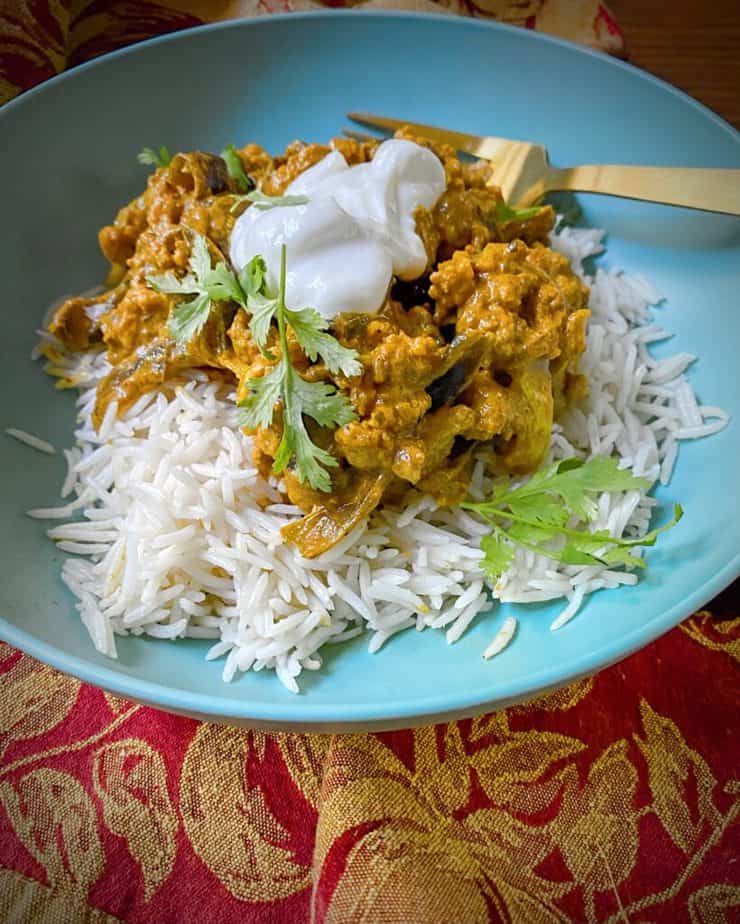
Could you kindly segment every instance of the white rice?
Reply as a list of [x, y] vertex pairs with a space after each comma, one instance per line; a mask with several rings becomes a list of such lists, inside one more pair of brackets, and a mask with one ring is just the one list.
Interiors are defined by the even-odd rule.
[[5, 433], [9, 436], [24, 444], [41, 452], [52, 455], [56, 454], [56, 449], [52, 444], [24, 430], [13, 428], [6, 428]]
[[[300, 672], [321, 668], [321, 646], [369, 632], [369, 651], [378, 651], [394, 634], [414, 627], [444, 629], [448, 643], [454, 643], [492, 600], [519, 603], [564, 599], [567, 605], [550, 628], [559, 629], [574, 618], [590, 592], [637, 582], [636, 574], [593, 566], [567, 566], [518, 547], [512, 567], [490, 588], [480, 567], [479, 540], [488, 528], [478, 517], [462, 510], [438, 509], [430, 498], [415, 496], [402, 510], [380, 509], [337, 546], [316, 560], [307, 560], [281, 538], [280, 529], [300, 513], [284, 500], [277, 482], [263, 479], [253, 466], [251, 440], [238, 429], [234, 395], [195, 371], [174, 389], [144, 395], [119, 420], [112, 404], [97, 432], [91, 421], [96, 385], [108, 368], [102, 353], [55, 358], [52, 370], [76, 381], [81, 390], [74, 448], [64, 451], [68, 469], [60, 495], [71, 500], [63, 507], [28, 511], [31, 517], [53, 519], [81, 518], [47, 531], [69, 557], [62, 566], [62, 578], [77, 599], [77, 608], [97, 650], [116, 658], [115, 635], [145, 634], [162, 639], [189, 637], [213, 639], [207, 659], [224, 658], [224, 681], [248, 670], [273, 669], [286, 688], [297, 693]], [[565, 254], [591, 287], [591, 316], [582, 368], [590, 380], [587, 403], [571, 410], [554, 426], [548, 461], [593, 454], [616, 454], [634, 474], [668, 483], [682, 441], [712, 434], [725, 426], [729, 417], [719, 408], [699, 404], [684, 373], [695, 357], [684, 353], [657, 360], [647, 346], [670, 335], [652, 324], [649, 307], [662, 296], [643, 278], [599, 269], [593, 279], [584, 276], [582, 260], [602, 250], [603, 231], [566, 229], [553, 237], [553, 246]], [[600, 496], [596, 526], [616, 535], [639, 536], [647, 531], [655, 501], [644, 492]], [[514, 639], [518, 621], [508, 615], [482, 656], [498, 655]], [[492, 485], [481, 449], [469, 491], [474, 498], [484, 499]], [[54, 452], [54, 447], [22, 431], [6, 431], [41, 451]]]
[[492, 641], [482, 654], [485, 659], [489, 659], [497, 655], [507, 647], [513, 639], [517, 629], [517, 620], [512, 616], [507, 616], [496, 635]]

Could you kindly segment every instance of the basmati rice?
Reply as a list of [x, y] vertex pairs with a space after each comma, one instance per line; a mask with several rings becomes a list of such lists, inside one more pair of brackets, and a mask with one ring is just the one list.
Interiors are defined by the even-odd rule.
[[5, 433], [20, 442], [41, 452], [51, 455], [56, 454], [56, 449], [52, 444], [24, 430], [13, 428], [6, 428]]
[[507, 616], [498, 632], [489, 645], [483, 653], [483, 659], [489, 659], [501, 653], [510, 643], [513, 639], [517, 629], [517, 620], [512, 616]]
[[[60, 351], [52, 369], [81, 387], [76, 445], [63, 453], [68, 467], [61, 494], [74, 498], [63, 507], [28, 511], [35, 518], [66, 519], [82, 511], [85, 518], [48, 530], [60, 549], [78, 557], [66, 559], [61, 572], [97, 650], [115, 658], [115, 636], [130, 632], [165, 639], [188, 637], [214, 639], [206, 659], [224, 658], [223, 680], [248, 670], [272, 669], [287, 689], [297, 693], [301, 671], [321, 668], [321, 647], [369, 632], [369, 652], [377, 652], [393, 634], [415, 627], [445, 630], [448, 643], [455, 643], [493, 598], [507, 604], [565, 599], [568, 603], [550, 627], [559, 630], [574, 618], [591, 592], [637, 582], [636, 574], [594, 566], [568, 566], [517, 547], [512, 567], [490, 588], [480, 566], [480, 539], [488, 529], [478, 517], [463, 510], [439, 509], [430, 497], [412, 497], [403, 509], [380, 509], [331, 550], [315, 560], [304, 559], [294, 546], [283, 543], [279, 530], [301, 513], [282, 496], [279, 483], [262, 478], [252, 464], [252, 441], [238, 429], [233, 393], [196, 371], [165, 391], [144, 395], [120, 418], [111, 404], [97, 433], [92, 423], [96, 384], [109, 369], [101, 352], [73, 358]], [[554, 425], [548, 461], [614, 452], [638, 476], [669, 482], [681, 441], [715, 433], [728, 423], [721, 408], [699, 404], [684, 373], [695, 357], [683, 353], [657, 360], [647, 346], [670, 335], [651, 322], [649, 307], [661, 297], [646, 279], [599, 268], [591, 280], [583, 272], [583, 259], [602, 251], [603, 231], [566, 229], [553, 237], [553, 247], [565, 254], [591, 287], [591, 316], [582, 368], [590, 382], [587, 402], [571, 409]], [[647, 531], [655, 501], [644, 491], [599, 497], [596, 528], [634, 537]], [[485, 466], [491, 450], [481, 447], [473, 469], [470, 496], [483, 499], [493, 487]], [[517, 633], [517, 620], [509, 614], [482, 655], [489, 659], [503, 651]], [[54, 447], [21, 430], [7, 433], [47, 453]]]

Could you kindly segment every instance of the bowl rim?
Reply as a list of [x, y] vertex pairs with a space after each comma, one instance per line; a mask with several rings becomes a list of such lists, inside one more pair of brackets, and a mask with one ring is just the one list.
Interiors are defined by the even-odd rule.
[[[475, 691], [408, 698], [391, 708], [387, 703], [340, 704], [313, 703], [309, 694], [285, 701], [233, 700], [141, 679], [106, 665], [63, 651], [0, 616], [0, 638], [29, 655], [87, 683], [134, 701], [211, 721], [245, 724], [285, 731], [337, 731], [342, 732], [396, 728], [446, 721], [491, 711], [530, 698], [595, 673], [637, 651], [677, 625], [740, 576], [740, 550], [725, 565], [682, 600], [622, 637], [586, 652], [571, 662], [565, 677], [555, 664], [509, 682], [504, 693], [480, 686]], [[740, 132], [710, 108], [669, 83], [625, 61], [596, 50], [554, 36], [488, 20], [406, 11], [332, 10], [273, 14], [247, 19], [226, 20], [167, 33], [111, 51], [61, 73], [25, 91], [0, 109], [0, 124], [39, 95], [70, 80], [84, 79], [87, 72], [112, 60], [143, 53], [160, 44], [181, 42], [210, 32], [251, 28], [262, 23], [282, 22], [287, 29], [309, 20], [371, 17], [391, 24], [396, 20], [431, 20], [461, 29], [491, 30], [561, 47], [567, 53], [588, 57], [653, 85], [693, 107], [740, 146]]]

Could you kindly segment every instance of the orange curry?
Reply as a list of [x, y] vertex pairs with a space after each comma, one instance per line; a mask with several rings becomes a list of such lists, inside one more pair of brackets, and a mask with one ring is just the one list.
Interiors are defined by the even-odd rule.
[[[412, 282], [394, 280], [382, 308], [375, 314], [339, 314], [330, 331], [340, 343], [359, 352], [363, 372], [352, 379], [331, 375], [321, 362], [311, 363], [294, 340], [289, 341], [292, 363], [306, 379], [331, 381], [352, 403], [358, 419], [334, 430], [307, 423], [314, 441], [337, 457], [329, 495], [312, 489], [289, 468], [283, 474], [286, 493], [306, 514], [283, 531], [310, 558], [337, 543], [384, 499], [396, 499], [411, 488], [430, 494], [441, 504], [458, 504], [467, 492], [476, 446], [490, 445], [493, 470], [503, 473], [528, 473], [540, 465], [548, 449], [553, 418], [563, 406], [585, 394], [585, 380], [576, 370], [585, 345], [588, 291], [572, 271], [566, 258], [546, 246], [555, 215], [548, 205], [524, 220], [500, 218], [501, 193], [491, 182], [487, 163], [462, 164], [452, 149], [403, 133], [399, 135], [431, 148], [445, 165], [447, 189], [432, 211], [416, 210], [416, 226], [429, 258], [427, 272]], [[204, 152], [180, 153], [150, 176], [146, 190], [118, 213], [114, 223], [99, 231], [100, 248], [112, 264], [107, 290], [99, 296], [69, 298], [55, 313], [49, 329], [66, 348], [76, 351], [105, 348], [111, 371], [98, 387], [95, 421], [99, 424], [111, 400], [122, 413], [144, 392], [177, 380], [177, 372], [196, 367], [236, 380], [239, 397], [246, 395], [248, 379], [261, 377], [271, 365], [251, 338], [246, 312], [225, 301], [215, 307], [201, 333], [184, 345], [173, 342], [166, 325], [177, 298], [152, 290], [145, 276], [166, 271], [185, 272], [190, 254], [189, 228], [206, 236], [213, 261], [228, 261], [230, 233], [239, 211], [231, 212], [238, 188], [221, 157]], [[353, 165], [371, 159], [377, 145], [336, 138], [329, 146], [295, 142], [274, 159], [253, 143], [237, 151], [245, 172], [269, 195], [281, 195], [292, 180], [335, 148]], [[270, 427], [254, 433], [255, 463], [267, 475], [281, 437], [281, 415], [277, 412]], [[276, 335], [269, 348], [280, 353]]]

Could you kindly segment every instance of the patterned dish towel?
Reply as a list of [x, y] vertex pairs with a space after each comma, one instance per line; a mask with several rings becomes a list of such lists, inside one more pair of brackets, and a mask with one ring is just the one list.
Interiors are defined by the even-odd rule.
[[[441, 924], [605, 922], [720, 924], [740, 921], [740, 794], [736, 737], [740, 682], [740, 618], [716, 619], [704, 611], [621, 664], [525, 706], [441, 726], [383, 734], [335, 736], [251, 732], [185, 719], [116, 699], [0, 644], [0, 919], [4, 922], [174, 924]], [[238, 0], [234, 2], [68, 2], [0, 0], [0, 101], [77, 63], [142, 38], [219, 19], [325, 7], [307, 0]], [[549, 32], [620, 55], [623, 40], [606, 6], [590, 0], [406, 0], [370, 0], [363, 8], [397, 7], [487, 17]]]

